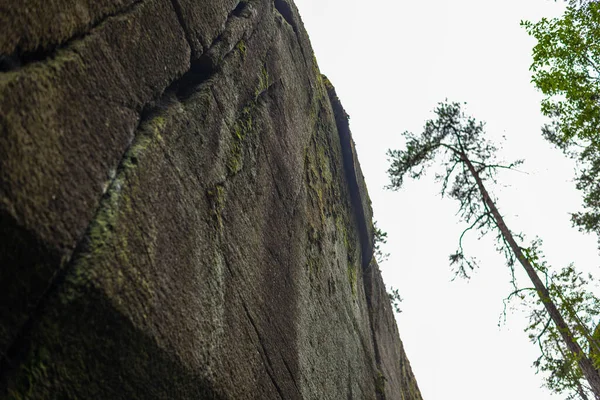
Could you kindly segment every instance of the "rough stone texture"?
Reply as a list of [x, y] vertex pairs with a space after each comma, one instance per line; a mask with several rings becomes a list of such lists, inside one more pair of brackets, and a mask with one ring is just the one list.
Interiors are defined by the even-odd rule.
[[383, 384], [386, 399], [409, 399], [422, 400], [416, 381], [400, 340], [397, 326], [385, 287], [378, 267], [374, 259], [364, 272], [365, 289], [367, 301], [370, 310], [371, 326], [375, 348], [375, 355]]
[[84, 37], [42, 61], [34, 62], [0, 75], [0, 199], [0, 318], [0, 352], [4, 352], [27, 316], [39, 301], [58, 271], [66, 264], [98, 208], [99, 201], [114, 175], [121, 158], [133, 139], [144, 108], [149, 101], [158, 96], [175, 79], [189, 69], [189, 48], [170, 1], [156, 0], [140, 3], [123, 13], [107, 20]]
[[[2, 71], [0, 75], [0, 343], [0, 398], [15, 399], [251, 399], [421, 399], [400, 342], [385, 289], [372, 258], [372, 230], [370, 205], [345, 114], [329, 81], [321, 76], [295, 6], [283, 0], [225, 1], [160, 0], [97, 2], [27, 0], [17, 6], [0, 1], [0, 26]], [[62, 19], [69, 22], [55, 26], [48, 23]]]
[[52, 50], [76, 36], [87, 33], [93, 25], [97, 25], [109, 16], [120, 12], [140, 0], [51, 0], [43, 2], [36, 0], [0, 0], [0, 54], [11, 58], [9, 67], [18, 67], [24, 59], [33, 59], [42, 58], [44, 54]]

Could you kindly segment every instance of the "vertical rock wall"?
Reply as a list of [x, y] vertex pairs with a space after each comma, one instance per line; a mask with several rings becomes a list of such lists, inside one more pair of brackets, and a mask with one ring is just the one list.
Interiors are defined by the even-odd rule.
[[400, 341], [388, 299], [377, 267], [372, 260], [372, 229], [370, 205], [345, 115], [331, 84], [320, 73], [295, 6], [286, 0], [216, 1], [180, 0], [48, 0], [0, 1], [0, 339], [0, 397], [10, 399], [277, 399], [421, 399]]

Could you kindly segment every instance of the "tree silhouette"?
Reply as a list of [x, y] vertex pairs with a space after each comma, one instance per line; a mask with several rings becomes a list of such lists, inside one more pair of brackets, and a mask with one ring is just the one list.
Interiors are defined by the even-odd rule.
[[[564, 310], [569, 304], [567, 298], [557, 307], [556, 294], [561, 295], [559, 284], [551, 294], [538, 272], [548, 281], [548, 272], [544, 264], [539, 262], [539, 252], [536, 247], [523, 249], [516, 241], [522, 241], [521, 236], [512, 232], [507, 226], [496, 205], [497, 201], [486, 188], [486, 183], [496, 182], [497, 170], [504, 168], [511, 169], [520, 164], [521, 160], [505, 165], [498, 163], [495, 157], [498, 148], [485, 138], [484, 124], [464, 115], [459, 103], [439, 103], [435, 111], [437, 118], [426, 122], [423, 132], [417, 136], [405, 131], [406, 145], [405, 150], [389, 150], [388, 154], [391, 164], [388, 173], [391, 180], [390, 189], [397, 190], [401, 188], [407, 176], [414, 179], [420, 178], [428, 167], [435, 163], [442, 165], [442, 172], [435, 175], [442, 185], [441, 193], [459, 201], [458, 215], [470, 225], [460, 236], [457, 251], [450, 256], [450, 264], [456, 267], [456, 275], [467, 276], [476, 266], [473, 260], [465, 256], [463, 248], [463, 237], [469, 231], [475, 229], [482, 234], [495, 233], [498, 243], [498, 250], [503, 253], [514, 278], [514, 267], [517, 261], [523, 267], [533, 286], [530, 290], [536, 296], [544, 311], [554, 325], [557, 340], [561, 340], [570, 355], [569, 360], [574, 360], [588, 383], [589, 390], [600, 400], [600, 376], [592, 361], [579, 345], [574, 329], [565, 321]], [[515, 289], [514, 294], [526, 289]]]

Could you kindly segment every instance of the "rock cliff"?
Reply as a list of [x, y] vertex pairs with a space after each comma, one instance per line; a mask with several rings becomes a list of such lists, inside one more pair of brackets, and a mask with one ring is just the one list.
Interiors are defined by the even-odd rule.
[[349, 130], [348, 119], [329, 81], [320, 73], [295, 5], [287, 0], [49, 0], [0, 1], [0, 398], [14, 399], [422, 399], [401, 343], [380, 272], [372, 256], [372, 228], [370, 203]]

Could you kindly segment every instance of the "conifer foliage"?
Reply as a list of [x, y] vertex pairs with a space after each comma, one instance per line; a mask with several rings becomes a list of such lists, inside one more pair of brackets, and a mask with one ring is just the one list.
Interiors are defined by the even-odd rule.
[[[496, 159], [497, 147], [485, 137], [484, 124], [464, 114], [460, 103], [443, 102], [434, 110], [437, 118], [427, 121], [420, 136], [405, 131], [406, 147], [402, 150], [389, 150], [388, 155], [391, 163], [388, 172], [391, 182], [389, 189], [399, 190], [407, 178], [419, 179], [427, 168], [435, 164], [441, 167], [435, 177], [441, 184], [441, 194], [459, 201], [458, 215], [467, 223], [467, 228], [460, 236], [457, 251], [448, 258], [458, 276], [468, 277], [476, 266], [475, 262], [464, 253], [463, 238], [468, 231], [476, 230], [482, 235], [490, 233], [495, 235], [498, 243], [497, 249], [504, 255], [515, 284], [515, 290], [509, 297], [528, 301], [531, 319], [528, 329], [531, 339], [540, 345], [542, 356], [535, 362], [539, 370], [546, 373], [548, 387], [555, 391], [584, 399], [593, 398], [600, 399], [600, 376], [596, 368], [598, 361], [591, 350], [598, 348], [598, 343], [590, 333], [592, 320], [600, 310], [600, 302], [585, 290], [588, 281], [571, 266], [555, 273], [543, 260], [538, 240], [524, 247], [522, 236], [512, 232], [506, 224], [497, 206], [497, 200], [488, 190], [489, 183], [496, 183], [498, 169], [512, 169], [523, 162], [519, 160], [509, 164], [501, 164]], [[514, 267], [521, 264], [531, 283], [530, 287], [517, 288], [514, 278]]]

